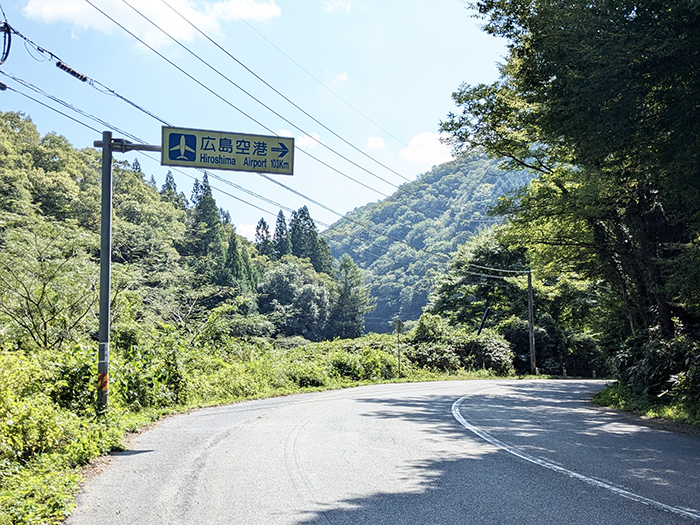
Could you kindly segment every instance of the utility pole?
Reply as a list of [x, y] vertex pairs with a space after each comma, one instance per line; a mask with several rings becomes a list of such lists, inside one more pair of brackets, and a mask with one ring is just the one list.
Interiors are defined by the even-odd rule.
[[154, 151], [161, 152], [161, 145], [135, 145], [123, 139], [113, 139], [111, 132], [105, 131], [102, 135], [102, 141], [95, 141], [94, 146], [102, 149], [101, 218], [100, 280], [99, 315], [98, 383], [97, 388], [97, 414], [105, 414], [108, 404], [109, 380], [110, 313], [111, 261], [112, 233], [112, 195], [113, 191], [112, 174], [112, 151], [125, 152], [133, 150]]
[[532, 274], [531, 270], [528, 270], [527, 274], [528, 280], [528, 307], [529, 329], [530, 366], [530, 373], [534, 375], [537, 371], [536, 364], [535, 343], [534, 326], [534, 301], [533, 297]]
[[400, 358], [401, 360], [400, 343], [400, 335], [404, 327], [404, 323], [399, 319], [397, 319], [394, 326], [397, 333], [397, 360], [398, 376], [401, 377], [401, 363]]

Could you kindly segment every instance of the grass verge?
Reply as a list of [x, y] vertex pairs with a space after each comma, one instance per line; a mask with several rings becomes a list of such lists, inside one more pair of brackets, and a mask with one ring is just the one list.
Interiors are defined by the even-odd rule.
[[680, 398], [667, 399], [663, 397], [652, 398], [635, 392], [629, 388], [619, 383], [614, 383], [609, 385], [592, 399], [595, 404], [627, 412], [651, 419], [659, 419], [679, 425], [685, 426], [694, 433], [700, 433], [700, 404], [688, 402]]

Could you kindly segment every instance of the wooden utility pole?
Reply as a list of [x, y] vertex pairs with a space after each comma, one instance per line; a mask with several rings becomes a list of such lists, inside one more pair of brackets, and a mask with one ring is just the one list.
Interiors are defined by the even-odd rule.
[[404, 323], [399, 319], [397, 319], [394, 326], [397, 334], [397, 360], [398, 376], [401, 377], [401, 363], [400, 359], [401, 354], [400, 349], [400, 335], [404, 327]]
[[532, 274], [531, 270], [528, 270], [527, 274], [528, 280], [528, 303], [529, 337], [530, 359], [530, 373], [534, 375], [537, 371], [536, 364], [535, 341], [534, 328], [534, 301], [533, 297]]

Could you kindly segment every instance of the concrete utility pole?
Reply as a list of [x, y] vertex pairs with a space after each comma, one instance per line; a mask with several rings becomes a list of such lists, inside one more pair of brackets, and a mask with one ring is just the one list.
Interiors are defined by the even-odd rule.
[[112, 232], [112, 151], [125, 152], [133, 150], [152, 151], [161, 151], [161, 146], [151, 145], [135, 145], [123, 139], [112, 139], [112, 132], [105, 131], [102, 135], [102, 141], [95, 141], [94, 146], [102, 149], [101, 222], [100, 279], [99, 318], [98, 383], [97, 388], [97, 411], [99, 415], [106, 412], [108, 403], [109, 381], [110, 312], [111, 262]]

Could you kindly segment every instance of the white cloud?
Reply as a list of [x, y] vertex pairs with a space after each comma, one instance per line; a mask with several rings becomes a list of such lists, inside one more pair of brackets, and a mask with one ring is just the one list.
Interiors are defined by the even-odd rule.
[[310, 148], [319, 145], [319, 142], [324, 142], [320, 140], [320, 135], [314, 131], [310, 133], [311, 136], [304, 135], [302, 136], [294, 136], [293, 132], [286, 129], [281, 129], [283, 130], [279, 130], [278, 135], [282, 137], [286, 137], [295, 138], [295, 146]]
[[342, 82], [346, 82], [348, 81], [348, 77], [347, 72], [343, 72], [335, 77], [334, 83]]
[[[259, 21], [281, 16], [281, 11], [274, 0], [230, 0], [207, 3], [200, 6], [188, 0], [169, 0], [168, 3], [184, 17], [206, 33], [220, 33], [220, 22], [241, 18]], [[24, 14], [33, 20], [45, 23], [68, 23], [81, 30], [94, 30], [111, 34], [118, 27], [84, 0], [29, 0], [24, 10]], [[171, 39], [137, 14], [124, 3], [111, 0], [91, 0], [97, 7], [123, 25], [150, 45], [157, 47], [172, 43]], [[126, 0], [136, 9], [175, 38], [188, 42], [193, 40], [198, 33], [185, 20], [162, 3], [149, 0]]]
[[368, 138], [366, 145], [367, 149], [373, 150], [377, 150], [383, 148], [386, 144], [385, 140], [380, 136], [374, 136]]
[[452, 160], [451, 150], [447, 145], [440, 143], [440, 134], [429, 132], [424, 132], [414, 137], [409, 143], [409, 147], [400, 151], [401, 157], [408, 162], [426, 167], [430, 167], [436, 165]]
[[312, 147], [319, 145], [320, 139], [319, 133], [314, 132], [309, 133], [312, 136], [303, 135], [305, 136], [300, 136], [295, 138], [295, 145], [298, 146], [307, 148]]
[[350, 13], [351, 9], [355, 6], [351, 3], [338, 0], [335, 0], [331, 2], [324, 2], [324, 6], [323, 9], [329, 13], [340, 12]]
[[255, 237], [255, 233], [256, 225], [240, 224], [236, 228], [236, 233], [246, 238], [251, 241], [254, 241]]

